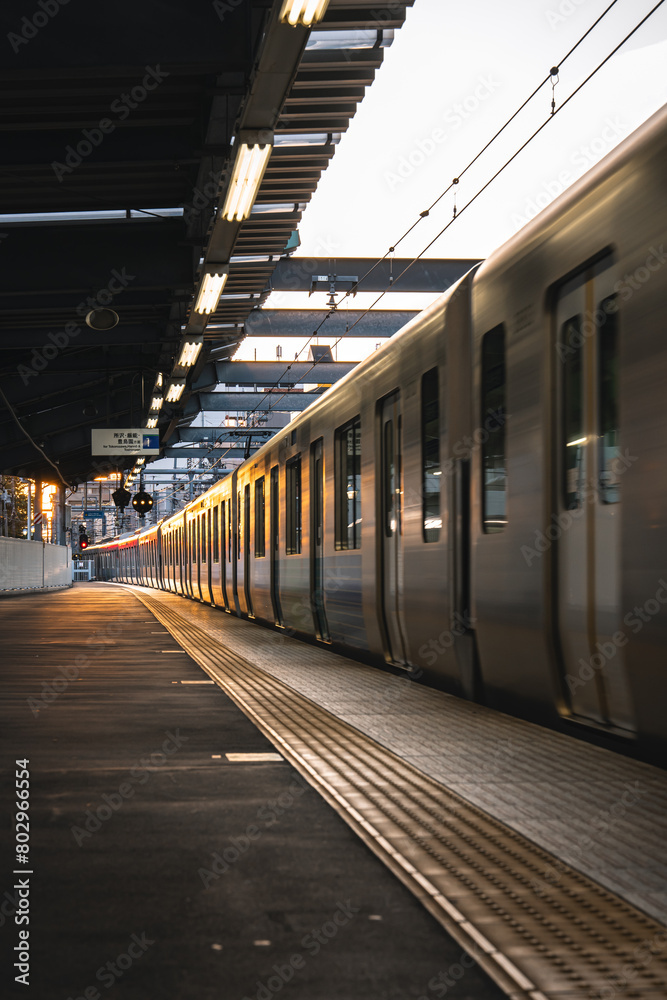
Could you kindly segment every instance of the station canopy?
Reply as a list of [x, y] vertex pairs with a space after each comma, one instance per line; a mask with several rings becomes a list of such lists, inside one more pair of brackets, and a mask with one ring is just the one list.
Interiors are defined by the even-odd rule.
[[[117, 0], [111, 7], [65, 0], [4, 0], [0, 15], [5, 50], [0, 71], [5, 98], [0, 113], [3, 134], [0, 174], [0, 467], [3, 473], [73, 485], [110, 470], [109, 460], [91, 455], [93, 428], [156, 428], [164, 451], [193, 420], [198, 396], [247, 333], [273, 321], [261, 311], [278, 268], [285, 268], [298, 245], [298, 226], [304, 210], [393, 39], [414, 0], [380, 5], [362, 0], [334, 0], [321, 4], [283, 0]], [[322, 20], [302, 24], [298, 14], [317, 17], [324, 7]], [[112, 463], [127, 470], [134, 460], [120, 457]], [[255, 196], [248, 192], [254, 171], [259, 182]], [[218, 303], [206, 313], [205, 295]]]

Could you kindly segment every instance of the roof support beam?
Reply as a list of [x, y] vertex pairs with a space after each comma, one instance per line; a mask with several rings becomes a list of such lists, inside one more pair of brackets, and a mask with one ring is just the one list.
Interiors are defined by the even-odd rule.
[[[271, 279], [272, 291], [310, 291], [312, 282], [318, 276], [357, 276], [356, 292], [379, 292], [391, 287], [391, 291], [414, 292], [443, 292], [478, 263], [479, 259], [440, 259], [424, 258], [413, 263], [409, 258], [387, 258], [379, 262], [372, 258], [309, 258], [291, 257], [278, 263]], [[410, 268], [403, 276], [399, 277], [406, 268]]]
[[215, 427], [183, 427], [176, 430], [173, 443], [193, 443], [210, 442], [216, 444], [237, 438], [246, 438], [250, 434], [254, 437], [269, 437], [283, 429], [283, 426], [275, 426], [245, 427], [229, 427], [225, 426]]
[[282, 385], [294, 385], [301, 382], [332, 384], [356, 368], [356, 363], [341, 362], [335, 363], [302, 361], [298, 362], [252, 362], [232, 361], [207, 364], [197, 381], [193, 386], [194, 390], [206, 388], [216, 384], [269, 386], [278, 383]]
[[237, 392], [204, 392], [192, 395], [185, 409], [186, 415], [207, 411], [249, 412], [253, 410], [264, 411], [275, 410], [279, 412], [301, 412], [319, 397], [321, 393], [310, 393], [283, 391], [273, 393]]
[[[257, 309], [250, 313], [244, 325], [245, 336], [279, 338], [292, 337], [310, 337], [324, 323], [318, 335], [328, 341], [345, 335], [348, 329], [350, 337], [389, 338], [416, 316], [418, 312], [405, 310], [372, 310], [365, 313], [361, 310], [342, 308], [332, 313], [323, 310], [293, 309]], [[208, 329], [209, 335], [214, 331], [214, 326]]]

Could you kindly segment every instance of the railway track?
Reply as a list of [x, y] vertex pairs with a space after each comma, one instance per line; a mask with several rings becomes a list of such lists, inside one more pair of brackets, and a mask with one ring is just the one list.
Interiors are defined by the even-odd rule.
[[[135, 590], [140, 600], [337, 811], [365, 842], [415, 894], [441, 924], [510, 997], [537, 1000], [625, 997], [629, 1000], [663, 1000], [667, 994], [667, 928], [476, 807], [307, 698], [223, 646], [203, 629], [150, 595]], [[544, 871], [557, 873], [551, 882], [544, 882]]]

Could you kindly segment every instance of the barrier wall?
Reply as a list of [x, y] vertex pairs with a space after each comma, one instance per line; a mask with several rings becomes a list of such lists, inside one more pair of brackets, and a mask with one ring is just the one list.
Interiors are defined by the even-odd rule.
[[0, 591], [14, 591], [55, 587], [71, 586], [71, 554], [68, 546], [49, 544], [39, 541], [30, 541], [12, 538], [0, 537]]

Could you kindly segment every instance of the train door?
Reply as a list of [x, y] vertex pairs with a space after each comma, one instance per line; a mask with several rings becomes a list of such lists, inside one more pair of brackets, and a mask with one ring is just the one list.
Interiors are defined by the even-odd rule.
[[243, 522], [243, 550], [244, 572], [244, 593], [246, 605], [246, 609], [249, 616], [253, 617], [253, 611], [250, 576], [251, 570], [251, 489], [249, 482], [244, 486], [244, 494], [243, 505], [244, 509]]
[[402, 419], [400, 393], [396, 391], [380, 403], [380, 424], [381, 440], [380, 455], [381, 513], [379, 534], [381, 548], [382, 610], [388, 645], [387, 654], [390, 661], [403, 664], [407, 662], [403, 623], [403, 543], [402, 520]]
[[280, 600], [280, 533], [279, 529], [280, 517], [279, 467], [271, 468], [270, 487], [270, 591], [275, 623], [282, 626], [283, 622]]
[[620, 558], [622, 503], [622, 415], [619, 411], [619, 333], [617, 296], [613, 293], [614, 275], [610, 256], [579, 274], [560, 289], [556, 303], [556, 440], [554, 533], [556, 537], [556, 588], [558, 609], [556, 617], [565, 692], [569, 695], [572, 714], [578, 718], [629, 730], [635, 729], [622, 647], [611, 639], [622, 625]]
[[325, 642], [330, 640], [326, 616], [324, 597], [324, 482], [323, 441], [321, 437], [311, 445], [310, 474], [311, 522], [311, 582], [312, 604], [315, 629], [317, 637]]
[[196, 599], [201, 599], [201, 574], [202, 552], [202, 544], [201, 531], [202, 523], [201, 514], [196, 514], [193, 520], [193, 539], [194, 543], [193, 554], [193, 594]]
[[180, 594], [184, 594], [183, 558], [184, 560], [184, 518], [183, 523], [176, 528], [176, 561], [175, 570], [176, 592]]
[[229, 600], [227, 587], [229, 559], [228, 558], [228, 540], [227, 517], [227, 509], [230, 502], [223, 500], [220, 505], [221, 559], [220, 563], [221, 581], [222, 592], [225, 610], [229, 611]]
[[[211, 508], [209, 507], [204, 510], [201, 518], [202, 532], [201, 542], [202, 558], [201, 588], [202, 598], [206, 603], [212, 603], [213, 599], [212, 594], [212, 571], [213, 557], [212, 542], [211, 519]], [[213, 510], [215, 514], [215, 507]]]
[[186, 530], [187, 538], [186, 586], [188, 595], [194, 598], [195, 594], [194, 586], [195, 582], [194, 578], [196, 563], [196, 536], [195, 531], [196, 519], [192, 515], [187, 522]]

